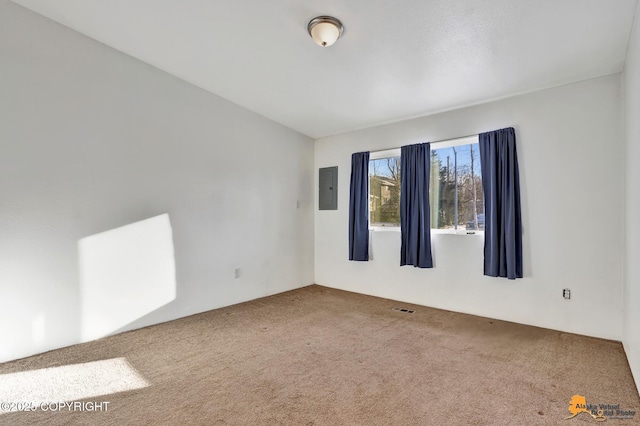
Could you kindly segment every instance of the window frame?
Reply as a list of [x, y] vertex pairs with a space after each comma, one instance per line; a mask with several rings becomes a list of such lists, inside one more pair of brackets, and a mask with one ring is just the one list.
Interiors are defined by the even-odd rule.
[[[464, 145], [475, 144], [479, 146], [479, 135], [473, 135], [464, 137], [437, 142], [431, 144], [431, 149], [434, 150]], [[478, 230], [456, 229], [448, 229], [430, 228], [431, 234], [454, 235], [475, 235], [484, 236], [484, 229]], [[369, 161], [401, 156], [401, 148], [388, 149], [376, 151], [371, 151]], [[401, 226], [376, 226], [369, 224], [369, 231], [376, 232], [401, 232]], [[367, 195], [370, 196], [370, 177], [367, 183]], [[369, 221], [371, 216], [370, 204], [368, 203], [368, 215]], [[430, 203], [431, 201], [431, 193], [430, 195]]]
[[[395, 157], [400, 158], [401, 154], [401, 148], [393, 148], [395, 149], [390, 149], [375, 151], [370, 152], [370, 156], [369, 161], [378, 160]], [[401, 228], [399, 223], [398, 226], [373, 226], [369, 221], [369, 230], [376, 232], [400, 232]], [[367, 194], [369, 198], [371, 193], [370, 184], [371, 180], [369, 175], [367, 183]], [[368, 203], [368, 211], [367, 213], [370, 221], [371, 215], [370, 203]]]
[[[478, 145], [478, 153], [479, 151], [479, 135], [472, 135], [443, 141], [432, 144], [431, 149], [432, 151], [445, 148], [449, 148], [458, 146], [474, 144]], [[484, 236], [484, 228], [480, 230], [454, 229], [447, 229], [431, 228], [432, 234], [455, 235], [477, 235]], [[437, 145], [434, 149], [433, 145]], [[430, 203], [431, 201], [431, 193], [430, 195]]]

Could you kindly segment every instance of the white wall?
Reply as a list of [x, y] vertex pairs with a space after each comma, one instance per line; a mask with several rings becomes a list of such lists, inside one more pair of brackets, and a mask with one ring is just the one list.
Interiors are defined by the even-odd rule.
[[[339, 211], [315, 211], [315, 263], [317, 284], [440, 308], [599, 337], [620, 340], [622, 336], [622, 288], [624, 173], [624, 146], [621, 125], [621, 75], [617, 74], [593, 80], [532, 93], [473, 107], [316, 140], [315, 145], [316, 176], [318, 167], [339, 166]], [[368, 262], [349, 262], [347, 237], [350, 157], [353, 152], [396, 147], [407, 144], [445, 139], [502, 128], [512, 125], [516, 130], [521, 175], [524, 236], [524, 279], [512, 281], [482, 276], [483, 240], [482, 236], [432, 235], [435, 269], [427, 270], [399, 266], [400, 232], [372, 232], [371, 237], [372, 260]], [[564, 287], [572, 289], [572, 300], [564, 300], [561, 294]]]
[[637, 10], [628, 48], [623, 76], [626, 146], [626, 259], [624, 295], [625, 326], [623, 343], [638, 388], [640, 389], [640, 262], [640, 190], [640, 18]]
[[[162, 284], [175, 282], [175, 298], [121, 327], [119, 331], [135, 328], [303, 286], [313, 283], [313, 141], [306, 137], [65, 28], [5, 0], [0, 0], [0, 362], [82, 341], [82, 285], [79, 268], [79, 241], [103, 232], [137, 224], [167, 213], [169, 221], [162, 232], [174, 239], [162, 254], [175, 253], [175, 276]], [[115, 265], [114, 259], [104, 257], [105, 264]], [[240, 278], [234, 279], [234, 268], [240, 268]], [[143, 273], [139, 280], [153, 279]], [[93, 256], [91, 265], [99, 264]]]

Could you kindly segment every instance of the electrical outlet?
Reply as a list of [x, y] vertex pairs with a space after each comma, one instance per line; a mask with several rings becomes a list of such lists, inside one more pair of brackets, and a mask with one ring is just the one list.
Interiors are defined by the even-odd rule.
[[571, 290], [567, 288], [566, 288], [564, 289], [563, 290], [563, 298], [566, 299], [571, 299]]
[[234, 275], [236, 279], [240, 278], [240, 268], [236, 268], [234, 272]]

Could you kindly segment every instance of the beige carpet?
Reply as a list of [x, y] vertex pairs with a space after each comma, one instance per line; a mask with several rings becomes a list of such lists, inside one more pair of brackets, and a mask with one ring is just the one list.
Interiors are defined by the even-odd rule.
[[[597, 424], [586, 412], [566, 421], [570, 399], [574, 394], [584, 395], [588, 404], [619, 404], [621, 409], [640, 411], [640, 401], [620, 342], [607, 341], [370, 297], [316, 286], [310, 287], [63, 349], [0, 365], [0, 382], [11, 383], [21, 398], [30, 398], [29, 391], [41, 387], [38, 398], [62, 384], [60, 394], [73, 399], [91, 403], [108, 402], [107, 411], [75, 411], [54, 406], [55, 411], [12, 412], [0, 414], [1, 425], [143, 425], [223, 425], [480, 425]], [[608, 419], [605, 424], [640, 424], [640, 413], [632, 420]], [[397, 312], [394, 307], [414, 309], [414, 313]], [[11, 397], [0, 394], [0, 401]]]

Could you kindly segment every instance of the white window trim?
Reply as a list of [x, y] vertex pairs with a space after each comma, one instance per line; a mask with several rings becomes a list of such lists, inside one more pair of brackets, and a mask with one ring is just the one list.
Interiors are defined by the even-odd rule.
[[[484, 236], [484, 230], [468, 230], [460, 229], [456, 230], [444, 229], [439, 229], [431, 228], [431, 235], [446, 235], [467, 236], [471, 236], [475, 235]], [[400, 232], [401, 230], [400, 226], [369, 226], [369, 231], [374, 232]]]
[[431, 228], [431, 234], [450, 235], [461, 235], [465, 236], [470, 235], [484, 235], [484, 230], [476, 230], [456, 229], [458, 230], [452, 229], [441, 229]]
[[393, 148], [395, 149], [390, 149], [378, 151], [370, 152], [370, 160], [376, 160], [384, 158], [395, 157], [400, 157], [401, 155], [401, 148]]
[[446, 140], [441, 142], [432, 143], [437, 146], [433, 149], [439, 149], [457, 146], [462, 145], [466, 145], [470, 144], [479, 143], [479, 138], [478, 134], [473, 136], [469, 136], [455, 139]]
[[369, 231], [374, 232], [400, 232], [401, 230], [400, 226], [369, 226]]

